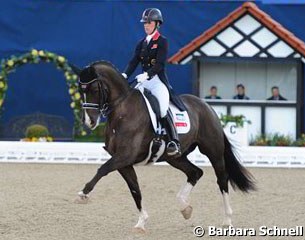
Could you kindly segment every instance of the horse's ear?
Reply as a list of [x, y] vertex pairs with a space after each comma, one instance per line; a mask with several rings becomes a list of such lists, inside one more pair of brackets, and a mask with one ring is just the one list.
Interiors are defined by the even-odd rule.
[[97, 78], [98, 78], [98, 76], [94, 67], [90, 66], [88, 66], [84, 68], [81, 72], [79, 76], [81, 81], [81, 82], [86, 83], [88, 83], [93, 80]]
[[80, 74], [82, 71], [82, 69], [81, 69], [75, 65], [70, 63], [69, 65], [74, 73], [79, 76], [80, 76]]

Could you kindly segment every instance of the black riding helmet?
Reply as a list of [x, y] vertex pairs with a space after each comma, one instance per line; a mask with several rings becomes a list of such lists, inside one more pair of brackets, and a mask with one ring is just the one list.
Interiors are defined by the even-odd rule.
[[162, 14], [160, 10], [156, 8], [147, 8], [149, 9], [145, 9], [142, 15], [142, 17], [140, 21], [141, 22], [143, 23], [155, 21], [160, 23], [160, 26], [163, 22], [163, 19]]

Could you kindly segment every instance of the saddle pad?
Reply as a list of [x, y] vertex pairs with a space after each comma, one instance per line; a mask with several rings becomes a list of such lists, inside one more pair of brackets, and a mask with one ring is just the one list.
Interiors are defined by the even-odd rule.
[[[190, 128], [190, 120], [187, 111], [180, 111], [176, 106], [171, 103], [169, 107], [174, 119], [175, 124], [177, 131], [178, 134], [185, 134], [189, 132]], [[160, 129], [160, 124], [158, 124], [156, 115], [153, 110], [148, 100], [145, 96], [143, 92], [144, 92], [144, 90], [141, 86], [137, 88], [141, 93], [145, 101], [150, 117], [154, 131], [159, 134], [166, 131], [164, 130], [166, 129]]]

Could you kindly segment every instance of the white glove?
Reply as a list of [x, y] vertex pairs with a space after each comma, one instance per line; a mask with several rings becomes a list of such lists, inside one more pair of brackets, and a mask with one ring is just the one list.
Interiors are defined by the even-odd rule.
[[126, 73], [122, 73], [122, 75], [126, 80], [127, 78], [127, 74]]
[[141, 83], [148, 79], [149, 77], [147, 73], [148, 72], [144, 72], [144, 73], [137, 75], [136, 78], [138, 83]]

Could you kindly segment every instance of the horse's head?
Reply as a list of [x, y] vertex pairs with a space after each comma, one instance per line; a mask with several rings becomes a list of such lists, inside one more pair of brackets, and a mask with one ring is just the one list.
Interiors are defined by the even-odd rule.
[[83, 100], [82, 106], [83, 112], [82, 119], [85, 124], [91, 129], [95, 129], [98, 125], [100, 120], [101, 115], [107, 111], [108, 105], [107, 98], [108, 100], [108, 91], [107, 86], [103, 83], [102, 78], [96, 71], [93, 66], [88, 66], [82, 70], [79, 74], [79, 91], [82, 97], [82, 102]]
[[79, 76], [79, 91], [82, 97], [83, 105], [82, 103], [83, 115], [82, 120], [87, 126], [93, 130], [98, 126], [101, 115], [106, 115], [115, 108], [116, 104], [122, 100], [130, 88], [127, 82], [120, 73], [111, 63], [104, 61], [98, 61], [93, 63], [81, 70], [74, 65], [70, 64], [70, 66], [75, 73]]

